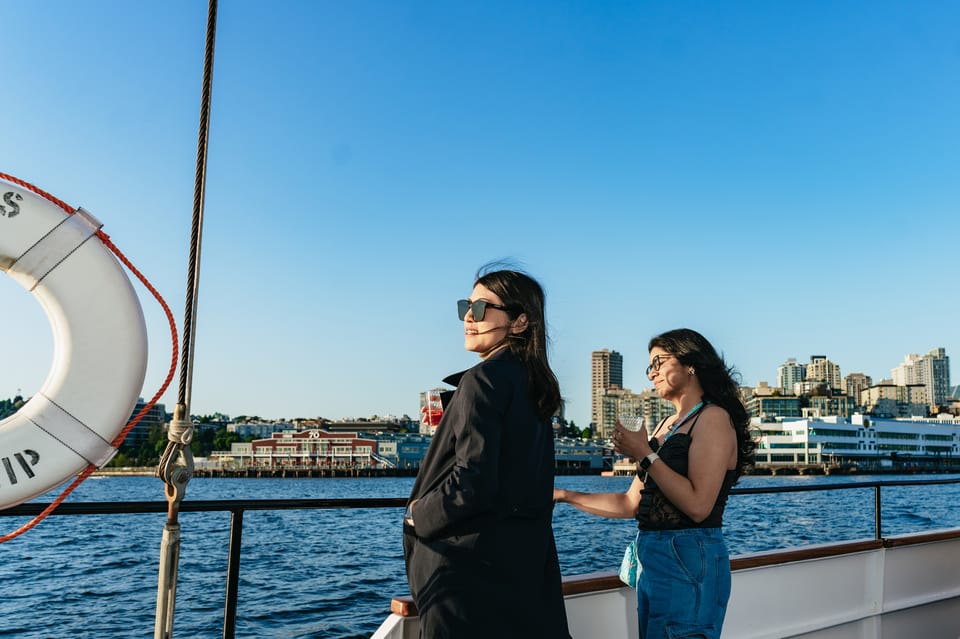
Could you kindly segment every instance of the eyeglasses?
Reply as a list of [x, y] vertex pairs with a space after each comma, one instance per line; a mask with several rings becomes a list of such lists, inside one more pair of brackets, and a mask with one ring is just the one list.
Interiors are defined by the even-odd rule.
[[512, 310], [511, 307], [494, 304], [485, 300], [479, 300], [473, 301], [465, 299], [457, 300], [459, 320], [464, 320], [468, 311], [472, 311], [474, 321], [482, 321], [484, 317], [486, 308], [491, 308], [506, 311]]
[[650, 372], [659, 372], [663, 364], [663, 360], [666, 358], [671, 358], [676, 356], [669, 354], [659, 354], [652, 359], [650, 365], [646, 369], [646, 374], [649, 378]]

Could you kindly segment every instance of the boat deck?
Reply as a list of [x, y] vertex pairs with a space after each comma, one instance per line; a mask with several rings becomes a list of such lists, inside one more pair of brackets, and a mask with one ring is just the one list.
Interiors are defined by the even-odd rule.
[[[858, 541], [817, 545], [796, 549], [747, 554], [732, 558], [733, 580], [732, 594], [722, 637], [726, 639], [887, 639], [905, 637], [931, 639], [958, 639], [960, 635], [960, 528], [946, 531]], [[565, 578], [564, 587], [569, 627], [573, 638], [638, 637], [635, 591], [621, 583], [615, 571]], [[371, 639], [416, 639], [419, 630], [416, 607], [410, 596], [394, 598], [390, 616]]]

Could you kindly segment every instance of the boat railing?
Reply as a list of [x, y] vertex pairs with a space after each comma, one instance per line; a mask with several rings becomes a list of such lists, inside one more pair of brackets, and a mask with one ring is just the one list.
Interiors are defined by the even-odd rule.
[[[406, 498], [354, 498], [350, 499], [281, 499], [185, 500], [180, 504], [179, 512], [229, 512], [231, 516], [229, 539], [223, 631], [223, 639], [232, 639], [235, 635], [243, 519], [245, 511], [268, 511], [341, 509], [404, 508], [406, 503]], [[817, 485], [735, 488], [730, 493], [734, 495], [768, 494], [836, 490], [857, 490], [870, 489], [874, 490], [875, 540], [882, 540], [881, 489], [893, 487], [960, 483], [960, 478], [934, 479], [866, 481]], [[119, 501], [115, 502], [64, 502], [50, 516], [116, 515], [168, 513], [167, 501]], [[0, 517], [34, 517], [48, 507], [48, 503], [30, 502], [0, 511]], [[587, 581], [591, 582], [590, 588], [612, 584], [616, 579], [615, 574], [598, 573], [585, 576], [587, 580], [565, 579], [568, 583], [565, 589], [587, 588]], [[393, 606], [396, 613], [396, 599]]]
[[960, 482], [960, 478], [944, 478], [938, 479], [860, 481], [848, 483], [839, 483], [816, 485], [742, 488], [732, 488], [731, 495], [765, 494], [803, 492], [844, 489], [863, 489], [872, 488], [874, 492], [874, 522], [875, 539], [882, 539], [882, 525], [881, 490], [885, 487], [894, 487], [924, 485], [955, 484]]

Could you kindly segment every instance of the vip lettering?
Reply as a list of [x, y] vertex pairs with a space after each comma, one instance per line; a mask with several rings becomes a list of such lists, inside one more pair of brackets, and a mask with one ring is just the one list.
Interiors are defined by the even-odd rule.
[[[11, 457], [7, 456], [0, 458], [8, 480], [11, 485], [18, 483], [17, 471], [21, 471], [28, 479], [33, 478], [35, 474], [31, 466], [35, 466], [38, 462], [40, 457], [38, 453], [32, 450], [26, 449], [21, 452], [14, 453], [12, 456], [16, 462], [16, 466], [12, 462]], [[25, 455], [30, 458], [29, 463], [25, 457]]]
[[0, 216], [12, 218], [16, 216], [20, 213], [20, 206], [17, 202], [24, 200], [19, 193], [13, 192], [5, 192], [2, 198], [3, 201], [7, 206], [0, 204]]

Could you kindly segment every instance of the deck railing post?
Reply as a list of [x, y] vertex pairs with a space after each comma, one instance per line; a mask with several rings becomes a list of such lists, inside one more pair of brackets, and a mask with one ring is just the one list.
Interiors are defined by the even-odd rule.
[[876, 484], [875, 489], [875, 539], [882, 539], [882, 517], [881, 494], [881, 486]]
[[241, 548], [243, 521], [243, 509], [232, 510], [229, 544], [227, 577], [224, 616], [223, 639], [233, 639], [235, 634]]

